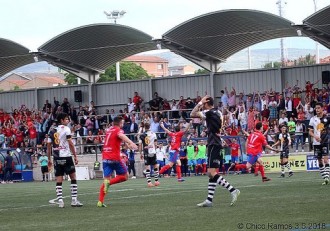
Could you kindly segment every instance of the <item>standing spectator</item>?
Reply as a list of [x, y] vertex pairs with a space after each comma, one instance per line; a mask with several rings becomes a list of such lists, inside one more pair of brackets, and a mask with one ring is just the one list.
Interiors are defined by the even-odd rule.
[[135, 162], [135, 151], [131, 149], [127, 149], [126, 151], [128, 156], [128, 172], [130, 175], [132, 171], [133, 175], [131, 178], [132, 179], [136, 179], [136, 175]]
[[48, 98], [45, 102], [44, 106], [43, 107], [43, 111], [46, 112], [49, 110], [51, 110], [52, 107], [48, 100]]
[[228, 105], [228, 95], [226, 94], [227, 92], [227, 88], [225, 87], [226, 93], [225, 92], [224, 90], [221, 90], [220, 93], [221, 98], [220, 100], [224, 108], [225, 106], [225, 109]]
[[47, 183], [49, 179], [48, 172], [48, 157], [46, 156], [44, 151], [42, 151], [42, 155], [39, 159], [40, 167], [41, 165], [42, 179], [43, 179], [42, 182], [45, 182], [45, 176], [46, 178]]
[[190, 110], [188, 111], [187, 112], [187, 117], [190, 118], [190, 113], [193, 108], [194, 108], [195, 104], [194, 103], [190, 98], [191, 97], [188, 97], [186, 103], [186, 109]]
[[240, 123], [241, 129], [246, 130], [247, 130], [247, 116], [245, 111], [245, 107], [243, 106], [239, 108], [239, 110], [238, 119]]
[[288, 117], [289, 119], [292, 115], [292, 102], [291, 98], [287, 97], [286, 96], [285, 103], [285, 109]]
[[282, 95], [283, 94], [280, 94], [278, 99], [277, 110], [279, 114], [280, 115], [286, 108], [286, 103]]
[[236, 106], [236, 91], [234, 87], [232, 87], [232, 90], [229, 94], [227, 88], [225, 88], [226, 92], [226, 93], [229, 97], [228, 98], [228, 103], [229, 109], [237, 107]]
[[11, 153], [8, 149], [7, 151], [7, 156], [5, 157], [4, 164], [5, 162], [4, 180], [7, 183], [13, 183], [12, 179], [13, 167], [13, 156], [12, 158]]
[[134, 92], [133, 102], [135, 105], [135, 111], [139, 112], [141, 109], [141, 105], [143, 101], [143, 99], [139, 96], [138, 92]]
[[270, 115], [270, 111], [267, 107], [267, 105], [263, 105], [263, 110], [262, 108], [261, 115], [262, 117], [266, 117], [268, 119]]
[[162, 142], [158, 142], [157, 148], [156, 151], [157, 164], [158, 164], [160, 170], [165, 164], [165, 159], [166, 147], [164, 147]]
[[175, 99], [172, 100], [171, 111], [171, 117], [172, 119], [176, 119], [180, 118], [180, 117], [177, 104], [176, 103]]
[[285, 125], [286, 126], [287, 125], [289, 121], [288, 122], [288, 118], [287, 118], [285, 113], [283, 113], [282, 112], [281, 117], [279, 120], [279, 124], [280, 126]]
[[63, 112], [67, 114], [70, 114], [70, 108], [71, 110], [70, 104], [71, 103], [69, 103], [67, 98], [65, 98], [64, 97], [63, 102], [61, 105]]
[[277, 102], [276, 102], [274, 97], [272, 97], [270, 102], [269, 103], [268, 108], [270, 112], [269, 116], [270, 122], [272, 122], [278, 118]]
[[182, 118], [186, 119], [187, 118], [186, 107], [186, 100], [182, 97], [184, 96], [180, 96], [180, 99], [178, 103], [178, 108], [180, 109], [180, 113], [182, 117]]
[[301, 120], [297, 120], [297, 122], [295, 130], [295, 140], [296, 152], [298, 152], [298, 146], [300, 142], [302, 148], [302, 152], [304, 152], [304, 147], [303, 130], [303, 124]]
[[154, 92], [154, 99], [156, 103], [157, 106], [158, 104], [158, 110], [162, 110], [163, 102], [164, 101], [163, 98], [160, 97], [157, 92]]
[[134, 109], [135, 111], [135, 105], [133, 101], [132, 102], [132, 98], [128, 98], [128, 102], [127, 107], [128, 112], [131, 113]]

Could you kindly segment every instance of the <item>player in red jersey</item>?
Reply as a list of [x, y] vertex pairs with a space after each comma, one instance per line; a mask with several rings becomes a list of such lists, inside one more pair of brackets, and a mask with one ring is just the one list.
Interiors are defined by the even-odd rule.
[[[101, 186], [99, 196], [99, 200], [96, 207], [107, 207], [104, 203], [104, 198], [107, 192], [108, 192], [109, 186], [115, 184], [123, 182], [128, 179], [127, 169], [125, 165], [122, 161], [121, 154], [121, 141], [125, 142], [128, 148], [132, 150], [135, 150], [139, 147], [135, 144], [126, 136], [121, 128], [123, 127], [124, 121], [122, 117], [115, 117], [113, 121], [113, 126], [106, 131], [106, 135], [104, 144], [102, 152], [103, 165], [104, 181]], [[112, 178], [112, 174], [114, 170], [116, 173], [116, 177]]]
[[251, 168], [255, 163], [259, 163], [259, 169], [261, 173], [262, 179], [263, 182], [271, 180], [265, 176], [264, 168], [261, 156], [263, 150], [262, 147], [264, 146], [267, 148], [276, 152], [280, 152], [278, 150], [273, 148], [269, 145], [268, 144], [265, 137], [262, 132], [262, 128], [263, 126], [261, 122], [258, 122], [255, 127], [255, 131], [248, 136], [247, 143], [247, 152], [248, 160], [246, 164], [246, 167], [249, 172]]
[[239, 151], [240, 147], [238, 143], [237, 145], [237, 141], [236, 139], [232, 139], [232, 143], [228, 145], [231, 149], [231, 166], [228, 168], [227, 173], [228, 174], [230, 170], [234, 167], [235, 167], [235, 170], [237, 174], [238, 172], [236, 171], [237, 169], [235, 166], [238, 164], [239, 160]]
[[176, 168], [177, 178], [179, 182], [185, 181], [184, 180], [181, 175], [181, 162], [179, 158], [179, 150], [181, 146], [181, 141], [183, 136], [189, 129], [192, 122], [191, 120], [189, 124], [183, 131], [180, 131], [180, 125], [176, 126], [175, 128], [175, 132], [172, 132], [165, 128], [163, 122], [160, 123], [161, 128], [170, 136], [172, 140], [171, 140], [169, 156], [169, 163], [160, 169], [159, 174], [163, 174], [169, 169], [176, 163]]

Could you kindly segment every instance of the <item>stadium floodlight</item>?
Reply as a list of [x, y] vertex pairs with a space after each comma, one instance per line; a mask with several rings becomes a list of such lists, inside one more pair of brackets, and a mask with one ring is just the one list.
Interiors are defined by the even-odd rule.
[[105, 11], [104, 12], [104, 13], [107, 17], [109, 19], [114, 19], [114, 23], [116, 24], [116, 20], [119, 18], [124, 17], [122, 16], [126, 13], [123, 9], [122, 11], [116, 10], [114, 10], [110, 12], [109, 13]]

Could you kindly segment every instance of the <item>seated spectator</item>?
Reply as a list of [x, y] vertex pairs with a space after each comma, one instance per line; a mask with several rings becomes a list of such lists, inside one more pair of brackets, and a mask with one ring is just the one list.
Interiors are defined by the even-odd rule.
[[88, 132], [88, 136], [86, 138], [86, 142], [85, 153], [95, 153], [94, 146], [94, 139], [95, 139], [93, 135], [92, 130], [89, 130]]
[[281, 117], [279, 120], [279, 124], [280, 126], [285, 125], [287, 125], [288, 121], [289, 123], [287, 116], [286, 118], [286, 114], [284, 112], [283, 114], [282, 112]]

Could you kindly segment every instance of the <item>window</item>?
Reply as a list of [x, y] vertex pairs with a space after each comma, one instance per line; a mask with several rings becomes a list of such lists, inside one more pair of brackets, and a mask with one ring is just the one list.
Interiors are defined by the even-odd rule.
[[163, 64], [157, 64], [157, 68], [158, 70], [162, 70], [163, 68]]

